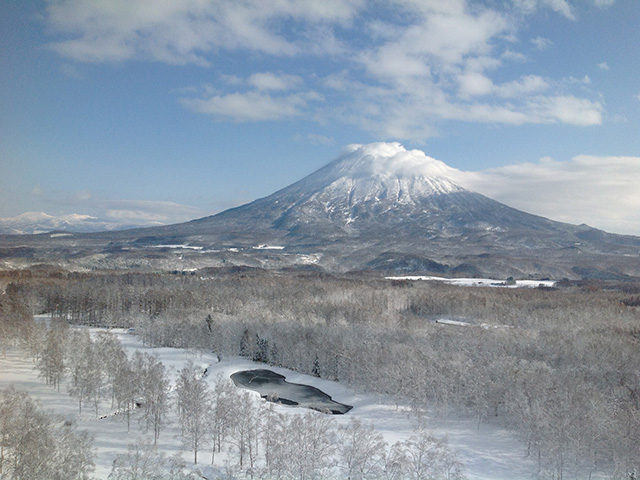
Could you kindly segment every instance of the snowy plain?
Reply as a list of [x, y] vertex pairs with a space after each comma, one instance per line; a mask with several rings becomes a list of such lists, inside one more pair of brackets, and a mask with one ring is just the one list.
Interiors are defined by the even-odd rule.
[[[63, 381], [59, 391], [47, 385], [39, 378], [31, 360], [16, 348], [10, 348], [5, 357], [0, 356], [0, 390], [10, 386], [25, 390], [48, 412], [75, 421], [79, 430], [87, 430], [94, 438], [96, 469], [93, 476], [100, 479], [107, 479], [116, 455], [126, 453], [128, 445], [144, 438], [153, 439], [153, 433], [143, 434], [134, 419], [131, 424], [131, 431], [127, 432], [126, 422], [111, 411], [109, 402], [103, 402], [97, 419], [95, 412], [87, 407], [79, 416], [77, 402], [67, 394], [67, 381]], [[446, 438], [451, 449], [464, 465], [464, 473], [469, 480], [520, 480], [536, 478], [536, 462], [526, 455], [526, 448], [513, 433], [493, 424], [457, 416], [452, 411], [446, 416], [439, 412], [426, 412], [423, 421], [427, 429], [439, 438]], [[392, 399], [357, 391], [339, 383], [301, 374], [283, 368], [267, 367], [273, 371], [285, 376], [287, 381], [313, 386], [325, 392], [335, 400], [354, 407], [347, 414], [331, 416], [337, 426], [347, 424], [352, 417], [356, 417], [366, 424], [373, 424], [378, 432], [382, 434], [389, 447], [396, 442], [408, 439], [417, 425], [417, 420], [408, 407], [394, 403]], [[163, 362], [173, 383], [178, 371], [190, 360], [197, 366], [209, 368], [206, 380], [211, 388], [220, 374], [225, 378], [238, 371], [266, 367], [261, 364], [239, 357], [226, 357], [219, 362], [216, 354], [198, 354], [184, 349], [147, 347], [134, 335], [124, 330], [112, 330], [130, 356], [137, 350], [155, 355]], [[191, 452], [183, 450], [176, 418], [172, 412], [170, 423], [160, 434], [157, 447], [169, 457], [181, 451], [184, 459], [194, 470], [203, 468], [210, 462], [204, 450], [199, 465], [193, 465]], [[300, 415], [310, 411], [304, 408], [276, 405], [278, 412], [289, 415]], [[225, 455], [216, 456], [216, 467], [224, 471]], [[255, 402], [266, 402], [255, 393]]]
[[488, 287], [521, 288], [553, 287], [556, 282], [551, 280], [515, 280], [510, 283], [501, 280], [485, 278], [450, 278], [431, 276], [390, 276], [385, 278], [389, 280], [424, 281], [433, 281], [440, 282], [452, 285], [472, 287], [476, 286], [481, 287]]

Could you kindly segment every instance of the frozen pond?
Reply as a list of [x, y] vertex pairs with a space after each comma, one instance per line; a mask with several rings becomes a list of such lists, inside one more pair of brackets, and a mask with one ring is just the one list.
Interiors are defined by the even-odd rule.
[[304, 407], [334, 414], [343, 414], [351, 410], [352, 406], [342, 404], [334, 401], [331, 397], [315, 387], [287, 382], [284, 376], [267, 369], [244, 370], [233, 374], [231, 378], [237, 386], [258, 392], [264, 398], [270, 401], [283, 404]]

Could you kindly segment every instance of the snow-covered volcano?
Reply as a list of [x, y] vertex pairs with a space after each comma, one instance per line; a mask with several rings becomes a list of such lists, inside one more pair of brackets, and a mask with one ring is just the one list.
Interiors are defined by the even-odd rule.
[[[299, 181], [268, 196], [212, 216], [181, 224], [135, 230], [62, 238], [57, 241], [77, 256], [77, 247], [87, 245], [87, 256], [102, 248], [102, 262], [137, 262], [140, 255], [147, 261], [175, 267], [173, 253], [147, 248], [171, 245], [187, 245], [199, 252], [191, 261], [193, 268], [203, 265], [247, 265], [276, 268], [314, 264], [314, 268], [336, 271], [370, 269], [444, 275], [487, 276], [575, 277], [622, 278], [640, 275], [640, 238], [609, 234], [589, 227], [564, 224], [514, 209], [461, 186], [463, 173], [417, 150], [407, 150], [398, 143], [374, 143], [366, 145], [351, 145], [334, 161]], [[185, 254], [180, 253], [180, 268], [185, 268]], [[255, 248], [267, 245], [279, 248]]]
[[344, 237], [359, 238], [362, 242], [392, 235], [388, 240], [402, 238], [418, 240], [440, 235], [460, 235], [471, 228], [480, 231], [504, 231], [515, 226], [548, 226], [554, 223], [510, 208], [464, 188], [457, 183], [460, 172], [418, 150], [407, 150], [398, 143], [375, 143], [366, 145], [350, 145], [339, 158], [299, 181], [269, 196], [240, 207], [192, 223], [194, 227], [201, 228], [208, 222], [241, 228], [251, 224], [253, 233], [263, 231], [286, 233], [288, 237], [306, 237], [315, 243]]
[[364, 218], [371, 220], [371, 217], [408, 208], [420, 208], [429, 197], [464, 192], [463, 188], [455, 183], [454, 179], [459, 172], [440, 161], [427, 156], [419, 150], [406, 151], [399, 143], [376, 143], [365, 145], [350, 145], [343, 155], [323, 168], [302, 180], [275, 194], [284, 194], [296, 211], [283, 214], [292, 216], [301, 221], [305, 215], [317, 219], [325, 214], [334, 222], [342, 222], [346, 225]]

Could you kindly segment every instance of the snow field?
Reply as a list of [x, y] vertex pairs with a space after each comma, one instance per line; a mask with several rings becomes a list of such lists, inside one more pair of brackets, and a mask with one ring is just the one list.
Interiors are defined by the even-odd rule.
[[[82, 415], [78, 415], [78, 404], [67, 392], [68, 379], [63, 380], [59, 391], [45, 384], [33, 367], [33, 363], [16, 349], [10, 349], [5, 358], [0, 357], [0, 389], [13, 385], [28, 392], [47, 411], [76, 421], [79, 430], [87, 430], [94, 438], [96, 470], [94, 474], [97, 478], [107, 479], [116, 455], [125, 453], [129, 444], [143, 438], [153, 440], [153, 432], [142, 433], [134, 414], [131, 423], [131, 431], [127, 432], [127, 422], [110, 408], [110, 401], [104, 400], [100, 406], [98, 419], [91, 405], [83, 406]], [[438, 438], [447, 438], [450, 449], [465, 466], [464, 473], [469, 480], [521, 480], [534, 478], [536, 471], [535, 461], [525, 456], [525, 448], [512, 433], [487, 423], [479, 424], [476, 420], [459, 418], [452, 413], [445, 418], [434, 412], [426, 412], [422, 421], [424, 426]], [[365, 424], [373, 424], [377, 432], [383, 435], [388, 447], [399, 441], [406, 441], [419, 423], [409, 408], [377, 395], [354, 391], [341, 384], [275, 367], [267, 367], [277, 373], [284, 375], [289, 382], [311, 385], [325, 392], [335, 400], [354, 406], [346, 415], [330, 416], [336, 425], [347, 425], [352, 417], [357, 417]], [[240, 357], [224, 358], [219, 363], [216, 354], [197, 355], [190, 351], [182, 349], [145, 347], [137, 337], [123, 330], [113, 330], [130, 357], [137, 350], [155, 355], [165, 364], [172, 386], [179, 370], [190, 360], [197, 366], [209, 366], [205, 380], [211, 390], [220, 374], [226, 378], [237, 371], [256, 368], [265, 368], [265, 366]], [[187, 465], [193, 466], [193, 454], [183, 448], [176, 414], [173, 408], [168, 417], [168, 424], [159, 435], [158, 446], [169, 458], [180, 451]], [[301, 415], [307, 413], [306, 409], [276, 405], [276, 411], [285, 415]], [[226, 461], [236, 461], [224, 451], [216, 456], [215, 465], [223, 470]], [[199, 455], [199, 468], [210, 463], [210, 453], [206, 447]], [[256, 403], [264, 402], [257, 393], [253, 393]]]
[[385, 279], [392, 280], [423, 281], [437, 281], [452, 285], [473, 287], [472, 286], [486, 287], [523, 288], [535, 288], [540, 286], [549, 287], [553, 287], [556, 282], [549, 280], [515, 280], [510, 285], [503, 280], [484, 278], [450, 278], [431, 276], [390, 276]]

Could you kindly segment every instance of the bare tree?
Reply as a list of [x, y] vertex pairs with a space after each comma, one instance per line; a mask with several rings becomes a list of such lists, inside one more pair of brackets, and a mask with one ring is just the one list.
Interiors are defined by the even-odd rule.
[[196, 371], [192, 361], [188, 361], [184, 367], [179, 371], [176, 383], [176, 401], [180, 422], [183, 441], [194, 453], [194, 463], [198, 464], [198, 452], [208, 437], [208, 424], [211, 412], [211, 394], [200, 372]]
[[232, 409], [231, 414], [232, 422], [230, 426], [230, 435], [229, 442], [236, 447], [238, 454], [238, 465], [241, 470], [246, 467], [247, 460], [249, 463], [248, 469], [252, 472], [257, 457], [258, 421], [258, 409], [255, 403], [254, 393], [248, 391], [237, 389], [235, 395], [234, 401], [231, 405]]
[[284, 416], [276, 411], [275, 404], [267, 401], [267, 405], [262, 409], [261, 414], [262, 420], [260, 426], [260, 435], [263, 448], [265, 464], [264, 471], [264, 476], [268, 478], [278, 478], [277, 472], [280, 466], [280, 461], [279, 454], [283, 439], [284, 430], [286, 423]]
[[97, 358], [100, 359], [102, 372], [103, 372], [105, 383], [109, 388], [111, 396], [111, 405], [113, 409], [115, 401], [115, 386], [118, 381], [118, 376], [123, 373], [123, 366], [127, 359], [126, 354], [121, 343], [111, 331], [107, 330], [100, 330], [95, 337], [94, 346]]
[[352, 417], [348, 425], [339, 427], [339, 432], [337, 450], [339, 457], [339, 465], [349, 480], [379, 479], [383, 476], [386, 454], [386, 443], [382, 435], [376, 432], [373, 424], [365, 425], [356, 417]]
[[71, 331], [71, 337], [70, 341], [74, 348], [68, 349], [67, 362], [69, 366], [70, 376], [71, 382], [69, 386], [69, 393], [78, 400], [79, 411], [81, 414], [83, 401], [94, 401], [97, 416], [99, 394], [102, 383], [102, 369], [93, 347], [93, 343], [87, 330]]
[[[136, 397], [140, 391], [140, 386], [137, 381], [137, 377], [134, 372], [132, 364], [135, 363], [133, 359], [130, 361], [125, 354], [124, 356], [118, 356], [111, 368], [116, 372], [112, 381], [112, 395], [117, 408], [124, 413], [123, 417], [127, 422], [127, 431], [130, 430], [131, 411], [136, 407]], [[140, 358], [139, 352], [136, 352]], [[137, 356], [134, 353], [134, 358]]]
[[230, 379], [224, 378], [220, 373], [216, 379], [214, 388], [211, 393], [212, 402], [209, 423], [209, 430], [211, 437], [211, 447], [212, 451], [211, 464], [215, 463], [215, 454], [221, 452], [222, 444], [229, 432], [234, 421], [232, 417], [236, 395], [236, 388]]
[[141, 404], [143, 415], [139, 418], [139, 422], [144, 426], [145, 430], [153, 429], [154, 435], [154, 444], [158, 440], [160, 433], [166, 422], [166, 415], [170, 408], [169, 389], [169, 381], [166, 375], [164, 364], [156, 357], [145, 353], [138, 355], [134, 355], [132, 366], [134, 373], [134, 377], [139, 387], [138, 391], [140, 395], [140, 399], [135, 401]]
[[60, 323], [56, 322], [46, 330], [46, 334], [42, 349], [38, 357], [36, 365], [39, 371], [40, 376], [44, 378], [46, 382], [59, 390], [60, 382], [64, 376], [66, 369], [66, 363], [65, 363], [68, 328], [64, 328], [65, 323]]
[[85, 433], [77, 433], [73, 425], [43, 413], [35, 402], [26, 393], [13, 389], [8, 389], [0, 392], [0, 478], [15, 479], [38, 479], [45, 478], [53, 480], [88, 480], [94, 468], [92, 445], [92, 439]]
[[303, 415], [293, 415], [289, 418], [281, 417], [274, 417], [277, 434], [272, 439], [269, 451], [269, 473], [275, 478], [294, 478], [304, 480], [328, 478], [334, 463], [335, 446], [331, 434], [333, 423], [330, 416], [317, 412], [309, 412]]
[[462, 465], [448, 448], [446, 441], [435, 437], [427, 431], [420, 429], [413, 434], [407, 441], [394, 443], [387, 461], [386, 469], [390, 478], [421, 480], [463, 480]]
[[118, 454], [114, 460], [111, 472], [108, 477], [109, 480], [159, 480], [165, 478], [166, 472], [164, 468], [165, 458], [164, 454], [156, 449], [149, 441], [140, 441], [128, 445], [127, 453]]

